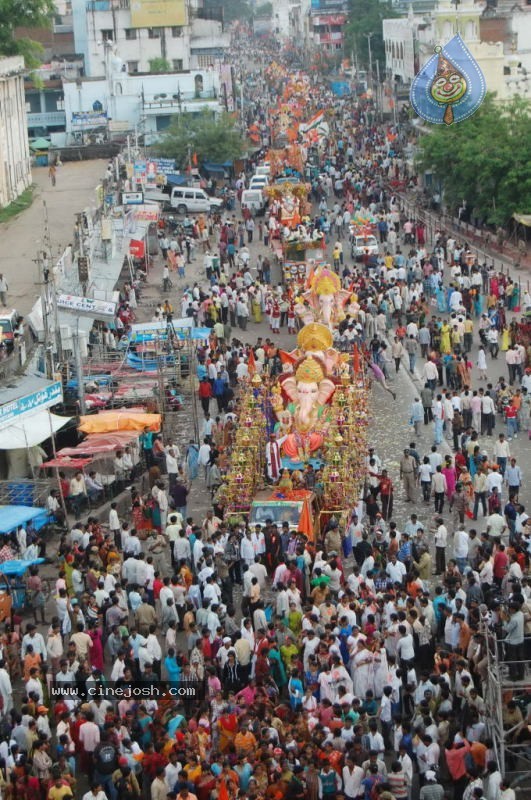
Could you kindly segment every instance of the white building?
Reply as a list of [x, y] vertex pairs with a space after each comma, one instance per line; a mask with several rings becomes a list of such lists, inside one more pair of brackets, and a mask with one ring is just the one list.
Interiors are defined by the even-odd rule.
[[108, 126], [115, 130], [134, 130], [149, 137], [169, 127], [171, 116], [182, 112], [197, 113], [206, 107], [219, 114], [225, 106], [225, 99], [220, 88], [220, 77], [217, 69], [201, 70], [184, 73], [153, 75], [128, 75], [120, 69], [121, 61], [113, 56], [110, 67], [111, 71], [109, 78], [89, 78], [63, 82], [67, 134], [79, 134], [86, 130]]
[[299, 46], [307, 46], [310, 32], [309, 19], [311, 4], [311, 0], [273, 0], [273, 28], [276, 34], [282, 39], [289, 40], [293, 43]]
[[108, 74], [109, 49], [107, 43], [112, 43], [113, 51], [123, 62], [125, 71], [131, 74], [151, 72], [151, 61], [163, 59], [168, 65], [168, 72], [208, 67], [221, 57], [230, 43], [230, 35], [223, 32], [221, 21], [210, 18], [210, 12], [202, 8], [199, 0], [72, 0], [73, 23], [76, 52], [84, 55], [86, 76], [97, 77]]
[[0, 207], [4, 207], [15, 200], [21, 193], [31, 185], [31, 174], [29, 148], [27, 132], [27, 119], [23, 80], [24, 68], [24, 60], [21, 56], [0, 58]]

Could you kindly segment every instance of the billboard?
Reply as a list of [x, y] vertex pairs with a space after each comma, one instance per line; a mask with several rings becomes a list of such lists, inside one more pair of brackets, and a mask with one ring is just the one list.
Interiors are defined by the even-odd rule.
[[131, 26], [135, 28], [145, 28], [175, 26], [184, 26], [186, 23], [186, 15], [185, 0], [131, 0], [130, 4], [131, 22]]
[[108, 118], [106, 112], [99, 110], [89, 110], [91, 111], [79, 112], [72, 112], [71, 118], [72, 128], [77, 130], [90, 129], [105, 126], [108, 124]]

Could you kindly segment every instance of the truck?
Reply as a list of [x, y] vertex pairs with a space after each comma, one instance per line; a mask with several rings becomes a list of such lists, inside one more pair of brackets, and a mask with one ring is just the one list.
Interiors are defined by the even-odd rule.
[[264, 526], [267, 520], [271, 520], [280, 530], [284, 522], [288, 523], [290, 530], [298, 531], [304, 534], [313, 541], [319, 532], [319, 508], [316, 496], [313, 492], [307, 490], [275, 491], [265, 490], [257, 493], [251, 505], [249, 516], [249, 525], [252, 529], [257, 524]]

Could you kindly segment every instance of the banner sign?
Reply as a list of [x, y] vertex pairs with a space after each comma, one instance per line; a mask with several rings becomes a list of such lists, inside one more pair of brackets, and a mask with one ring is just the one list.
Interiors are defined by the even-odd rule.
[[102, 111], [94, 111], [81, 112], [72, 112], [71, 119], [72, 128], [80, 130], [83, 129], [89, 129], [97, 127], [107, 126], [108, 122], [107, 113]]
[[63, 398], [62, 384], [59, 380], [44, 388], [0, 406], [0, 430], [10, 426], [12, 422], [21, 418], [38, 409], [43, 410], [62, 402]]
[[186, 15], [185, 0], [131, 0], [130, 6], [131, 22], [131, 26], [135, 28], [180, 27], [186, 25]]
[[57, 307], [62, 310], [71, 312], [80, 316], [87, 316], [93, 318], [98, 318], [111, 319], [115, 317], [116, 305], [114, 302], [110, 302], [87, 297], [76, 296], [64, 294], [57, 295]]

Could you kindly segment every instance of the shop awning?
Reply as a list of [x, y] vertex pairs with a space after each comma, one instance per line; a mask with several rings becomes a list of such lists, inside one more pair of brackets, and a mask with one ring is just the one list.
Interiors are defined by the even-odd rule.
[[151, 414], [140, 412], [135, 413], [133, 409], [123, 409], [121, 410], [103, 411], [96, 415], [84, 416], [80, 417], [79, 430], [85, 433], [108, 433], [118, 431], [137, 431], [142, 432], [145, 427], [154, 432], [159, 431], [161, 426], [161, 414]]
[[19, 526], [24, 525], [31, 521], [34, 528], [38, 530], [49, 521], [49, 515], [45, 509], [41, 507], [24, 506], [14, 505], [5, 505], [0, 507], [0, 534], [7, 533], [16, 530]]
[[18, 421], [13, 421], [10, 426], [0, 431], [0, 450], [22, 449], [35, 446], [40, 444], [71, 421], [71, 417], [61, 417], [45, 410], [41, 410], [30, 416]]
[[93, 455], [112, 452], [130, 445], [137, 440], [139, 435], [138, 431], [133, 431], [128, 430], [102, 434], [96, 433], [88, 435], [86, 439], [74, 448], [63, 448], [57, 453], [58, 457], [73, 457], [86, 455], [90, 454]]

